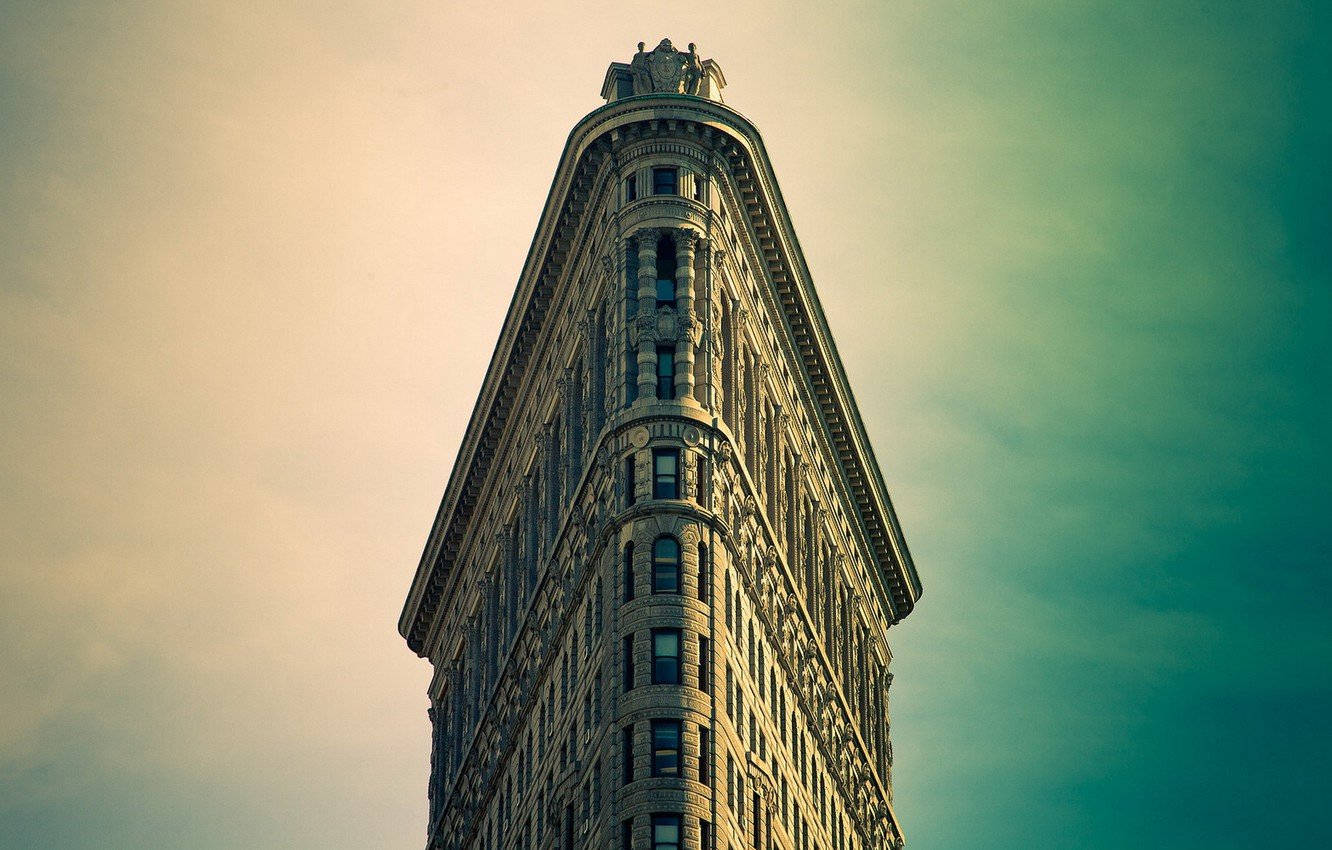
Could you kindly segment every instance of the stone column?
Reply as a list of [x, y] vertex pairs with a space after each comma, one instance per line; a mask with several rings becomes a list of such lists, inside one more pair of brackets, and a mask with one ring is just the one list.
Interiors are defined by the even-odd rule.
[[709, 390], [705, 395], [709, 409], [726, 420], [731, 427], [735, 427], [732, 419], [728, 419], [727, 412], [731, 399], [727, 397], [726, 388], [729, 380], [723, 375], [727, 368], [726, 357], [733, 349], [727, 335], [728, 328], [725, 319], [729, 311], [729, 304], [723, 304], [729, 299], [721, 282], [721, 266], [725, 251], [714, 244], [719, 240], [710, 240], [706, 250], [707, 288], [708, 307], [712, 312], [711, 332], [707, 338], [709, 368], [707, 378]]
[[[697, 234], [692, 230], [680, 229], [675, 232], [676, 244], [676, 284], [677, 314], [681, 331], [675, 353], [675, 394], [677, 399], [693, 399], [696, 380], [694, 369], [696, 345], [701, 337], [702, 321], [702, 312], [694, 309], [694, 265]], [[704, 309], [710, 309], [705, 303]]]
[[657, 244], [661, 234], [660, 229], [648, 228], [637, 232], [639, 265], [638, 272], [638, 312], [635, 320], [636, 346], [638, 365], [638, 399], [656, 399], [656, 353], [655, 346], [656, 304]]

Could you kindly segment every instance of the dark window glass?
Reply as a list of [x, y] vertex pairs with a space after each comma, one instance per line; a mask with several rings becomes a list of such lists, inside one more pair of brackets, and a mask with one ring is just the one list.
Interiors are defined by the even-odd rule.
[[677, 474], [679, 458], [679, 451], [672, 449], [659, 449], [653, 451], [653, 499], [673, 499], [678, 498], [678, 478]]
[[[623, 780], [626, 784], [632, 782], [634, 778], [633, 735], [633, 726], [627, 726], [623, 728], [622, 737], [623, 759]], [[630, 825], [631, 821], [625, 821], [626, 826]]]
[[624, 551], [623, 576], [623, 597], [625, 602], [631, 601], [634, 597], [634, 571], [633, 567], [634, 551], [634, 547], [632, 542], [626, 544]]
[[652, 754], [652, 768], [651, 775], [655, 777], [668, 776], [678, 776], [680, 772], [680, 754], [681, 722], [677, 720], [653, 720], [651, 724]]
[[637, 197], [636, 175], [630, 175], [626, 180], [625, 184], [626, 188], [626, 201], [634, 201]]
[[622, 821], [621, 840], [621, 846], [622, 850], [632, 850], [633, 830], [632, 818]]
[[699, 782], [705, 784], [710, 784], [710, 730], [705, 727], [700, 727], [699, 736]]
[[702, 602], [707, 602], [709, 598], [711, 577], [711, 565], [708, 548], [705, 543], [699, 543], [698, 548], [699, 567], [698, 597]]
[[657, 382], [657, 398], [667, 400], [675, 398], [675, 347], [662, 346], [657, 348], [657, 366], [656, 370]]
[[658, 814], [652, 814], [652, 850], [680, 850], [681, 846], [680, 838], [681, 824], [681, 816], [677, 814]]
[[676, 306], [676, 281], [672, 279], [659, 277], [656, 281], [656, 307], [669, 306]]
[[699, 688], [706, 691], [710, 690], [712, 662], [709, 639], [705, 637], [699, 637], [700, 650], [699, 673]]
[[703, 175], [695, 173], [693, 185], [693, 200], [703, 202], [703, 195], [705, 179]]
[[653, 647], [653, 684], [680, 684], [681, 631], [677, 629], [657, 629], [652, 631]]
[[657, 195], [670, 194], [677, 194], [678, 172], [676, 168], [653, 168], [653, 193]]
[[632, 506], [635, 502], [635, 461], [632, 455], [625, 459], [625, 490], [626, 506]]
[[679, 545], [673, 538], [663, 536], [656, 540], [653, 547], [653, 593], [679, 593], [680, 553]]
[[[638, 398], [638, 368], [637, 353], [626, 335], [625, 361], [626, 365], [625, 373], [626, 403], [632, 404]], [[630, 495], [628, 503], [632, 504], [632, 495]]]
[[623, 657], [624, 679], [624, 691], [632, 690], [634, 686], [634, 671], [633, 667], [634, 641], [634, 637], [631, 633], [623, 638]]

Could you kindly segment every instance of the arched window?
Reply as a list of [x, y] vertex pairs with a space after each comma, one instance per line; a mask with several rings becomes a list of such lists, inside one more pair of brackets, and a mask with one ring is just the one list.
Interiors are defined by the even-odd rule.
[[680, 585], [680, 544], [672, 537], [664, 536], [656, 539], [653, 548], [652, 577], [653, 593], [678, 593]]

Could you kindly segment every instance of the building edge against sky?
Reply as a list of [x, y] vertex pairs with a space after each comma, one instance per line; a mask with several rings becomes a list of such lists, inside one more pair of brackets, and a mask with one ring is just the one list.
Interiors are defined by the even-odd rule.
[[892, 809], [888, 627], [910, 613], [922, 590], [757, 131], [720, 99], [725, 79], [718, 64], [666, 41], [608, 69], [601, 93], [608, 103], [581, 119], [570, 135], [398, 627], [411, 649], [431, 661], [430, 714], [433, 729], [428, 847], [462, 850], [553, 848], [865, 850], [901, 845], [903, 831]]

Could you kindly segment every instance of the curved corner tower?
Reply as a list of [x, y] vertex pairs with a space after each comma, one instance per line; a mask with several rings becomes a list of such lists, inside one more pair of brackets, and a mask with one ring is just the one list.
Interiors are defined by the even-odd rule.
[[747, 850], [880, 850], [904, 843], [892, 806], [888, 628], [910, 613], [922, 591], [757, 130], [721, 101], [722, 70], [666, 41], [609, 68], [602, 91], [607, 103], [580, 120], [569, 137], [510, 309], [398, 626], [412, 650], [432, 662], [428, 847], [446, 850]]

